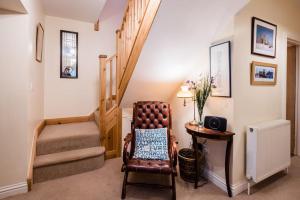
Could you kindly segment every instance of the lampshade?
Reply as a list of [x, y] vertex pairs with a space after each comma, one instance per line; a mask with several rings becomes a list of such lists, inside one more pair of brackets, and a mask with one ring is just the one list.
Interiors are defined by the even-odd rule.
[[181, 85], [181, 90], [177, 93], [177, 97], [180, 98], [192, 98], [193, 96], [192, 92], [190, 91], [188, 86], [187, 85], [183, 85], [182, 87]]

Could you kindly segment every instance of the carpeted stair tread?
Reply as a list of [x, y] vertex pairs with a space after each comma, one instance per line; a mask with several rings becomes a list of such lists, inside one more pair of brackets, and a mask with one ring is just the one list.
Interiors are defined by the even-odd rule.
[[62, 152], [44, 155], [37, 156], [35, 159], [33, 167], [37, 168], [45, 166], [54, 165], [59, 163], [63, 163], [80, 160], [93, 157], [104, 155], [105, 151], [105, 147], [93, 147], [91, 148], [87, 148]]
[[67, 124], [51, 125], [46, 126], [37, 140], [37, 155], [42, 155], [56, 153], [66, 151], [79, 149], [93, 147], [100, 145], [100, 137], [99, 130], [94, 120], [88, 122], [72, 123]]
[[59, 139], [73, 137], [78, 137], [86, 135], [98, 135], [99, 133], [98, 127], [97, 127], [95, 122], [93, 121], [89, 121], [87, 122], [73, 123], [54, 125], [47, 125], [42, 132], [38, 139], [38, 142], [40, 142]]

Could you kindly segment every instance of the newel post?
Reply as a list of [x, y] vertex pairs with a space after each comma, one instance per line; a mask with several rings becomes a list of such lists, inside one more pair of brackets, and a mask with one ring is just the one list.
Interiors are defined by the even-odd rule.
[[119, 104], [119, 87], [121, 75], [120, 67], [121, 65], [120, 46], [120, 38], [121, 32], [122, 31], [118, 30], [116, 32], [116, 101], [118, 106]]
[[100, 82], [99, 101], [99, 121], [100, 139], [100, 145], [102, 146], [106, 146], [107, 140], [106, 136], [105, 123], [106, 105], [106, 99], [105, 101], [106, 95], [106, 63], [107, 55], [99, 55], [100, 66], [99, 75]]

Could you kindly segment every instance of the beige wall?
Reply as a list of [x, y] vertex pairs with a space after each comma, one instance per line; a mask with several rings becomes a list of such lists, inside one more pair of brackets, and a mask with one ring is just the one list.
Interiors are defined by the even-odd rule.
[[[98, 106], [99, 74], [99, 63], [98, 58], [99, 54], [105, 54], [112, 55], [115, 51], [115, 31], [119, 25], [120, 20], [120, 16], [116, 15], [117, 16], [112, 16], [100, 22], [100, 31], [98, 32], [94, 31], [93, 24], [84, 22], [60, 18], [48, 16], [46, 18], [46, 30], [45, 41], [46, 45], [45, 54], [45, 94], [44, 98], [45, 104], [45, 118], [69, 117], [87, 115], [95, 111]], [[78, 63], [78, 79], [60, 79], [60, 30], [66, 30], [78, 32]]]
[[[234, 129], [237, 134], [235, 137], [233, 151], [233, 183], [241, 182], [245, 180], [245, 130], [246, 125], [259, 121], [270, 120], [280, 118], [285, 118], [285, 98], [286, 76], [286, 56], [287, 36], [300, 41], [300, 25], [297, 19], [300, 19], [300, 15], [299, 11], [300, 5], [296, 0], [262, 0], [253, 0], [235, 17], [234, 34], [234, 45], [233, 74], [234, 114], [235, 125]], [[278, 25], [277, 46], [277, 53], [275, 59], [251, 55], [251, 20], [252, 15]], [[253, 61], [258, 61], [278, 64], [278, 77], [276, 86], [250, 86], [250, 63]]]
[[26, 178], [27, 166], [32, 138], [33, 128], [43, 115], [43, 72], [43, 64], [35, 62], [35, 44], [36, 26], [38, 22], [43, 23], [43, 12], [39, 0], [22, 0], [23, 3], [29, 14], [24, 15], [16, 14], [0, 15], [0, 42], [1, 46], [0, 51], [0, 90], [1, 95], [0, 102], [0, 108], [1, 112], [0, 117], [0, 156], [2, 159], [0, 163], [0, 187], [20, 183], [26, 183]]

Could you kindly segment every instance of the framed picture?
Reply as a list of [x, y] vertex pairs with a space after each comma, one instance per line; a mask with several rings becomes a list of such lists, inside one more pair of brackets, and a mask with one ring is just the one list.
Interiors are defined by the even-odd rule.
[[231, 45], [230, 41], [228, 41], [223, 43], [215, 45], [210, 47], [210, 74], [212, 81], [212, 87], [211, 96], [216, 97], [231, 97]]
[[73, 79], [78, 78], [78, 33], [69, 31], [61, 30], [60, 33], [60, 78], [69, 78]]
[[257, 18], [253, 16], [252, 21], [252, 30], [251, 49], [251, 53], [253, 54], [265, 56], [275, 58], [276, 56], [276, 45], [277, 29], [277, 25], [273, 24]]
[[251, 85], [276, 85], [277, 77], [277, 65], [275, 64], [266, 63], [258, 62], [253, 61], [251, 65]]
[[39, 23], [37, 27], [36, 36], [36, 61], [41, 62], [42, 62], [43, 46], [44, 30], [41, 24]]

